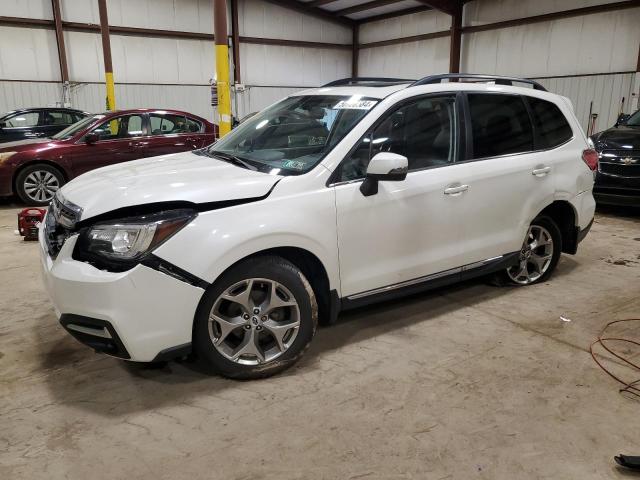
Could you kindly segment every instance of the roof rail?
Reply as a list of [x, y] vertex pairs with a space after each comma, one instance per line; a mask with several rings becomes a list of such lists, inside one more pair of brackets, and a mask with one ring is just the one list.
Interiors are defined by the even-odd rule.
[[428, 76], [421, 79], [411, 84], [410, 86], [414, 86], [440, 83], [444, 80], [457, 79], [465, 80], [466, 79], [484, 81], [492, 81], [499, 85], [513, 85], [514, 82], [532, 85], [535, 90], [547, 91], [546, 88], [536, 81], [522, 78], [477, 74], [456, 73], [454, 74], [444, 74]]
[[384, 86], [398, 84], [417, 82], [415, 79], [387, 78], [388, 77], [351, 77], [336, 80], [321, 86], [323, 87], [338, 86], [357, 85], [380, 86]]

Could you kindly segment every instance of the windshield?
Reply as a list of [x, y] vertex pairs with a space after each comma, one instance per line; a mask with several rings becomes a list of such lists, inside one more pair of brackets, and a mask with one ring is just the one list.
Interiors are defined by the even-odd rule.
[[231, 156], [252, 166], [261, 171], [284, 175], [294, 175], [304, 173], [312, 169], [376, 104], [377, 100], [363, 98], [359, 96], [314, 96], [290, 97], [264, 110], [243, 123], [208, 149], [207, 153], [212, 156]]
[[632, 115], [631, 115], [626, 122], [627, 127], [628, 126], [640, 126], [640, 110], [638, 110]]
[[72, 137], [78, 132], [82, 130], [95, 121], [105, 117], [102, 115], [94, 115], [83, 119], [78, 122], [73, 124], [61, 131], [51, 137], [52, 138], [58, 140], [63, 140], [68, 139]]

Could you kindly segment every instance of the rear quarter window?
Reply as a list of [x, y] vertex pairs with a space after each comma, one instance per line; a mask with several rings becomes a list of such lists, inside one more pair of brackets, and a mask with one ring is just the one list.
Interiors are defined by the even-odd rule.
[[564, 115], [555, 103], [532, 97], [526, 98], [529, 103], [537, 135], [536, 142], [537, 149], [548, 149], [556, 147], [570, 140], [573, 136], [572, 130]]

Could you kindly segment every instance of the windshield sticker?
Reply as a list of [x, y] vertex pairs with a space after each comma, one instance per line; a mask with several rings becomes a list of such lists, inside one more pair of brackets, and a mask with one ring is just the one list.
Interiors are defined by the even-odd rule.
[[288, 160], [284, 162], [283, 161], [282, 167], [288, 169], [300, 170], [304, 170], [305, 166], [304, 162], [302, 162], [294, 160]]
[[342, 100], [332, 108], [338, 110], [345, 109], [368, 110], [370, 110], [378, 101], [370, 100], [360, 100], [356, 101]]

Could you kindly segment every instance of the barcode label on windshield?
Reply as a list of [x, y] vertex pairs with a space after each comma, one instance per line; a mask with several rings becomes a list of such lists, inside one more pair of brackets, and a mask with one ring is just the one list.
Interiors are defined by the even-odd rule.
[[335, 105], [333, 109], [352, 109], [369, 110], [378, 102], [370, 100], [364, 100], [352, 101], [344, 100]]

